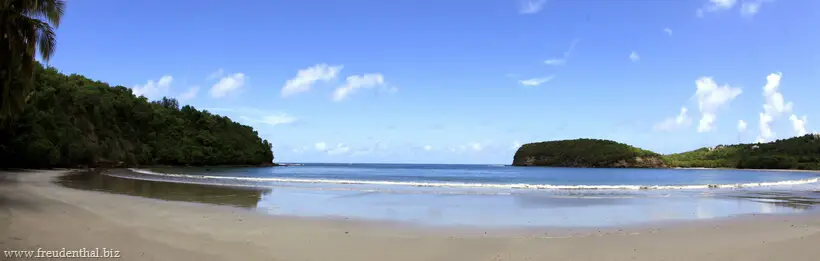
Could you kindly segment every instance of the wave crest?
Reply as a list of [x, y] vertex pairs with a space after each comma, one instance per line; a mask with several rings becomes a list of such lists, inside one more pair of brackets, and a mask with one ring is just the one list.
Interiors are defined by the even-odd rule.
[[297, 183], [328, 184], [380, 185], [399, 186], [429, 187], [470, 188], [511, 189], [524, 189], [537, 190], [541, 189], [552, 190], [674, 190], [697, 189], [734, 188], [745, 188], [775, 186], [808, 184], [820, 182], [820, 178], [816, 178], [770, 182], [726, 184], [675, 185], [562, 185], [540, 184], [528, 184], [524, 183], [514, 184], [470, 183], [442, 182], [385, 181], [361, 180], [321, 179], [310, 179], [288, 178], [264, 177], [265, 178], [253, 177], [215, 176], [203, 175], [179, 174], [159, 173], [148, 170], [131, 168], [130, 170], [137, 173], [151, 175], [195, 179], [232, 180], [260, 182]]

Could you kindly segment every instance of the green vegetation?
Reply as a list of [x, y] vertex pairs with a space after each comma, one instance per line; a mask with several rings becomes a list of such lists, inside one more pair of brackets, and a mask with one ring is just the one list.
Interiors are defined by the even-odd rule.
[[525, 144], [519, 148], [514, 157], [513, 166], [544, 166], [567, 167], [665, 167], [660, 154], [612, 141], [593, 139], [578, 139], [574, 140], [566, 140], [542, 142]]
[[177, 100], [165, 98], [151, 103], [144, 97], [136, 97], [129, 88], [118, 86], [112, 87], [105, 83], [91, 80], [79, 75], [64, 75], [52, 68], [44, 68], [36, 63], [35, 74], [35, 88], [21, 114], [6, 128], [0, 129], [0, 167], [24, 167], [28, 168], [100, 166], [174, 165], [270, 165], [274, 159], [270, 142], [261, 139], [251, 127], [239, 124], [226, 117], [216, 115], [187, 106], [179, 107]]
[[33, 76], [36, 65], [35, 56], [38, 52], [44, 61], [48, 61], [53, 54], [56, 47], [56, 37], [52, 27], [58, 27], [64, 11], [65, 2], [61, 0], [0, 0], [0, 43], [0, 126], [5, 126], [24, 109], [26, 101], [34, 86]]
[[[522, 166], [590, 167], [685, 167], [759, 169], [797, 169], [820, 170], [820, 135], [812, 134], [767, 143], [753, 144], [742, 144], [725, 146], [721, 145], [711, 148], [704, 148], [682, 153], [663, 155], [611, 141], [586, 139], [555, 141], [526, 144], [521, 147], [514, 156], [513, 165]], [[663, 159], [659, 163], [656, 159]]]
[[754, 169], [801, 169], [820, 170], [820, 136], [814, 134], [778, 140], [773, 142], [756, 144], [743, 144], [724, 146], [717, 146], [713, 148], [703, 148], [688, 152], [666, 155], [665, 159], [670, 166], [683, 167], [733, 168]]

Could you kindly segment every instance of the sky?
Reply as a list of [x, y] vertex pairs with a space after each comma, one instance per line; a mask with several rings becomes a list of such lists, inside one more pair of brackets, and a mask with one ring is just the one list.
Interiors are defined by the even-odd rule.
[[820, 38], [820, 1], [806, 0], [409, 0], [220, 1], [216, 0], [130, 1], [71, 0], [58, 30], [58, 49], [49, 64], [64, 72], [82, 74], [92, 79], [132, 88], [134, 93], [154, 100], [166, 96], [254, 127], [262, 137], [272, 142], [276, 162], [454, 163], [509, 164], [518, 145], [529, 142], [581, 138], [610, 139], [662, 153], [680, 152], [707, 146], [775, 140], [813, 132], [820, 127]]

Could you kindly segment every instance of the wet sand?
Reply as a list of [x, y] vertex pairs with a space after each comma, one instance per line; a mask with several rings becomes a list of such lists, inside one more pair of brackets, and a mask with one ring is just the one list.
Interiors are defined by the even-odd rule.
[[355, 221], [336, 218], [306, 218], [270, 216], [237, 207], [168, 201], [65, 188], [52, 182], [62, 171], [24, 171], [20, 172], [0, 172], [0, 249], [9, 250], [104, 248], [119, 250], [121, 260], [337, 260], [345, 261], [380, 260], [632, 260], [816, 260], [820, 257], [820, 215], [814, 212], [798, 215], [758, 215], [724, 219], [597, 229], [543, 228], [511, 229], [447, 228], [418, 227], [382, 222]]

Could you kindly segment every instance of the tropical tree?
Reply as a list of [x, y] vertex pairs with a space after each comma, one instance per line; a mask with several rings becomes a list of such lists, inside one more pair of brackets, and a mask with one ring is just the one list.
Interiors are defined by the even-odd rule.
[[35, 56], [39, 52], [41, 59], [48, 62], [56, 49], [56, 36], [53, 29], [58, 27], [64, 11], [65, 1], [61, 0], [0, 0], [0, 33], [2, 37], [0, 41], [0, 125], [5, 126], [8, 121], [21, 112], [34, 85]]

